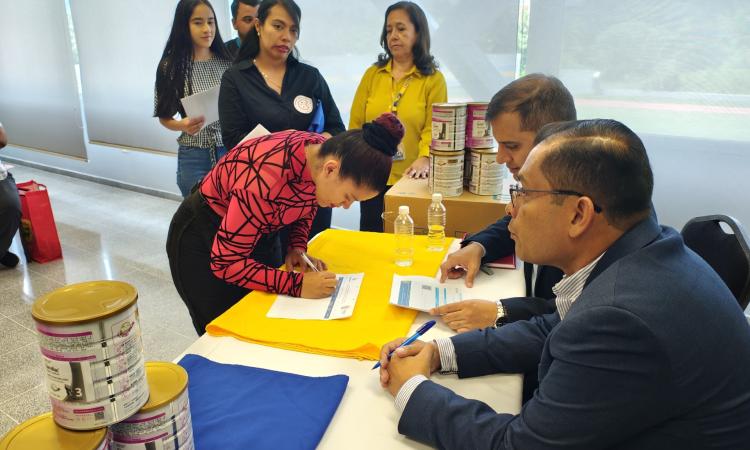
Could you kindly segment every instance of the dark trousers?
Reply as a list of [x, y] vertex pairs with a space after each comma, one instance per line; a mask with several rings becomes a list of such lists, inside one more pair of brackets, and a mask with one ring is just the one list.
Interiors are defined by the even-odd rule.
[[392, 187], [390, 186], [386, 186], [385, 190], [381, 192], [375, 197], [367, 201], [360, 202], [360, 231], [383, 232], [384, 230], [382, 214], [384, 211], [384, 200], [385, 192]]
[[0, 258], [5, 256], [20, 225], [21, 213], [21, 208], [19, 196], [15, 181], [9, 172], [7, 177], [0, 182]]
[[[210, 267], [210, 253], [221, 219], [205, 202], [199, 191], [194, 188], [193, 192], [184, 200], [174, 215], [169, 228], [166, 247], [171, 273], [175, 287], [188, 309], [196, 331], [200, 336], [204, 332], [207, 324], [227, 310], [248, 293], [249, 289], [228, 283], [216, 277]], [[279, 267], [282, 261], [278, 237], [275, 233], [261, 237], [252, 253], [248, 257], [268, 266]]]
[[534, 371], [527, 372], [523, 374], [522, 403], [524, 404], [533, 397], [534, 393], [538, 387], [539, 383], [538, 376], [538, 370], [532, 370]]

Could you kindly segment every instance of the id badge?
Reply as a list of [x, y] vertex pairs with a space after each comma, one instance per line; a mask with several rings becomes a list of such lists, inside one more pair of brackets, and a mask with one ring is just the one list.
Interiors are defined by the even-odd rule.
[[395, 161], [400, 161], [405, 159], [405, 150], [403, 144], [404, 143], [399, 143], [397, 147], [397, 152], [393, 155], [392, 160]]

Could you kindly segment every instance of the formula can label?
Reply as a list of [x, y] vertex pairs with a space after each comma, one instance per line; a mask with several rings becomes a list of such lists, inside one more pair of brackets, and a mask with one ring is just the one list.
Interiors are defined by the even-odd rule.
[[131, 417], [123, 421], [112, 426], [112, 431], [116, 440], [122, 440], [134, 435], [161, 433], [161, 430], [166, 427], [176, 430], [182, 428], [190, 422], [190, 414], [188, 393], [187, 388], [178, 398], [162, 407], [152, 411], [144, 412], [138, 412]]
[[458, 161], [457, 158], [443, 158], [433, 157], [431, 167], [431, 171], [430, 176], [437, 180], [453, 180], [461, 178], [463, 171], [463, 161]]
[[[140, 332], [137, 305], [133, 306], [111, 317], [98, 321], [67, 326], [56, 326], [37, 322], [36, 326], [40, 345], [44, 349], [55, 352], [85, 352], [101, 346], [102, 342], [125, 346], [129, 344], [130, 338], [140, 341]], [[105, 359], [110, 355], [122, 353], [119, 349], [115, 349], [101, 355], [100, 359]]]
[[431, 145], [432, 149], [439, 150], [448, 151], [463, 150], [464, 146], [464, 134], [459, 134], [454, 136], [448, 136], [448, 139], [444, 140], [439, 140], [433, 139]]
[[465, 136], [465, 127], [461, 124], [457, 124], [453, 122], [444, 121], [437, 121], [433, 120], [432, 125], [432, 140], [456, 140], [456, 135]]
[[495, 178], [493, 179], [486, 179], [477, 184], [471, 183], [469, 186], [469, 191], [477, 195], [497, 195], [502, 193], [503, 183], [503, 178]]
[[464, 159], [464, 153], [462, 150], [456, 151], [442, 152], [432, 148], [430, 155], [429, 178], [428, 183], [431, 193], [440, 193], [445, 197], [453, 197], [461, 195], [463, 191]]
[[436, 182], [430, 183], [430, 189], [431, 193], [441, 193], [445, 197], [455, 197], [460, 196], [463, 192], [463, 187], [462, 180], [458, 179], [457, 181], [451, 182]]
[[467, 111], [465, 103], [436, 103], [432, 105], [432, 114], [433, 120], [437, 119], [443, 121], [454, 121], [452, 122], [462, 121], [465, 123]]
[[466, 146], [472, 148], [491, 148], [494, 144], [489, 124], [485, 120], [487, 109], [487, 102], [467, 103], [466, 139]]
[[103, 427], [122, 420], [130, 416], [144, 405], [148, 399], [149, 394], [148, 387], [144, 376], [141, 381], [132, 383], [130, 389], [91, 403], [76, 402], [58, 399], [52, 395], [50, 399], [55, 422], [66, 428], [78, 430], [85, 430]]
[[490, 149], [475, 149], [473, 148], [468, 150], [466, 159], [467, 165], [465, 172], [465, 181], [470, 192], [479, 195], [496, 195], [502, 193], [502, 182], [504, 175], [502, 165], [496, 162], [497, 151]]
[[440, 150], [461, 150], [465, 147], [466, 133], [466, 104], [459, 103], [432, 104], [432, 148]]
[[185, 427], [179, 429], [176, 433], [172, 434], [165, 432], [156, 435], [144, 436], [142, 435], [132, 436], [119, 441], [115, 436], [111, 443], [111, 450], [143, 450], [147, 449], [164, 450], [190, 450], [194, 449], [192, 426], [189, 422]]

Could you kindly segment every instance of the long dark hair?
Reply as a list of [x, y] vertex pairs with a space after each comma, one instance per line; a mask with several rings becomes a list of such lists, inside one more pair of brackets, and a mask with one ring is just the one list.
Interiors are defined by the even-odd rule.
[[157, 97], [154, 117], [172, 117], [177, 110], [183, 117], [186, 115], [179, 100], [184, 96], [184, 92], [186, 80], [188, 85], [188, 92], [192, 94], [192, 86], [191, 79], [193, 52], [194, 48], [190, 32], [190, 18], [195, 8], [200, 4], [206, 4], [214, 14], [215, 24], [215, 34], [210, 49], [216, 57], [230, 61], [231, 56], [225, 46], [221, 37], [214, 9], [208, 0], [180, 0], [176, 8], [171, 31], [157, 69], [156, 80], [156, 87]]
[[417, 39], [412, 49], [414, 63], [418, 71], [424, 75], [432, 75], [439, 66], [430, 52], [430, 36], [429, 29], [426, 17], [422, 9], [417, 5], [410, 1], [400, 1], [388, 7], [385, 13], [385, 17], [380, 39], [380, 45], [384, 49], [384, 53], [380, 54], [376, 63], [377, 67], [384, 67], [392, 58], [387, 42], [387, 20], [388, 16], [392, 11], [400, 9], [404, 10], [408, 14], [417, 34]]
[[[290, 16], [299, 30], [301, 19], [301, 10], [294, 0], [263, 0], [258, 10], [258, 23], [262, 26], [265, 22], [272, 7], [278, 5], [282, 6]], [[260, 45], [258, 33], [251, 30], [246, 37], [242, 44], [234, 61], [234, 63], [253, 59], [257, 56], [260, 50]], [[290, 57], [298, 60], [298, 51], [295, 44]]]

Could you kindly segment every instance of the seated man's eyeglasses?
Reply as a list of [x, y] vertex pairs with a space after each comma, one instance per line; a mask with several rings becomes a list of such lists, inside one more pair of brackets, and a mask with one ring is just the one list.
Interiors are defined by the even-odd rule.
[[[518, 197], [522, 198], [531, 193], [574, 196], [591, 198], [585, 194], [576, 191], [566, 190], [543, 190], [527, 189], [519, 184], [514, 184], [510, 186], [510, 195], [513, 208], [519, 208]], [[603, 209], [595, 203], [592, 198], [592, 202], [594, 206], [594, 211], [599, 214]]]

